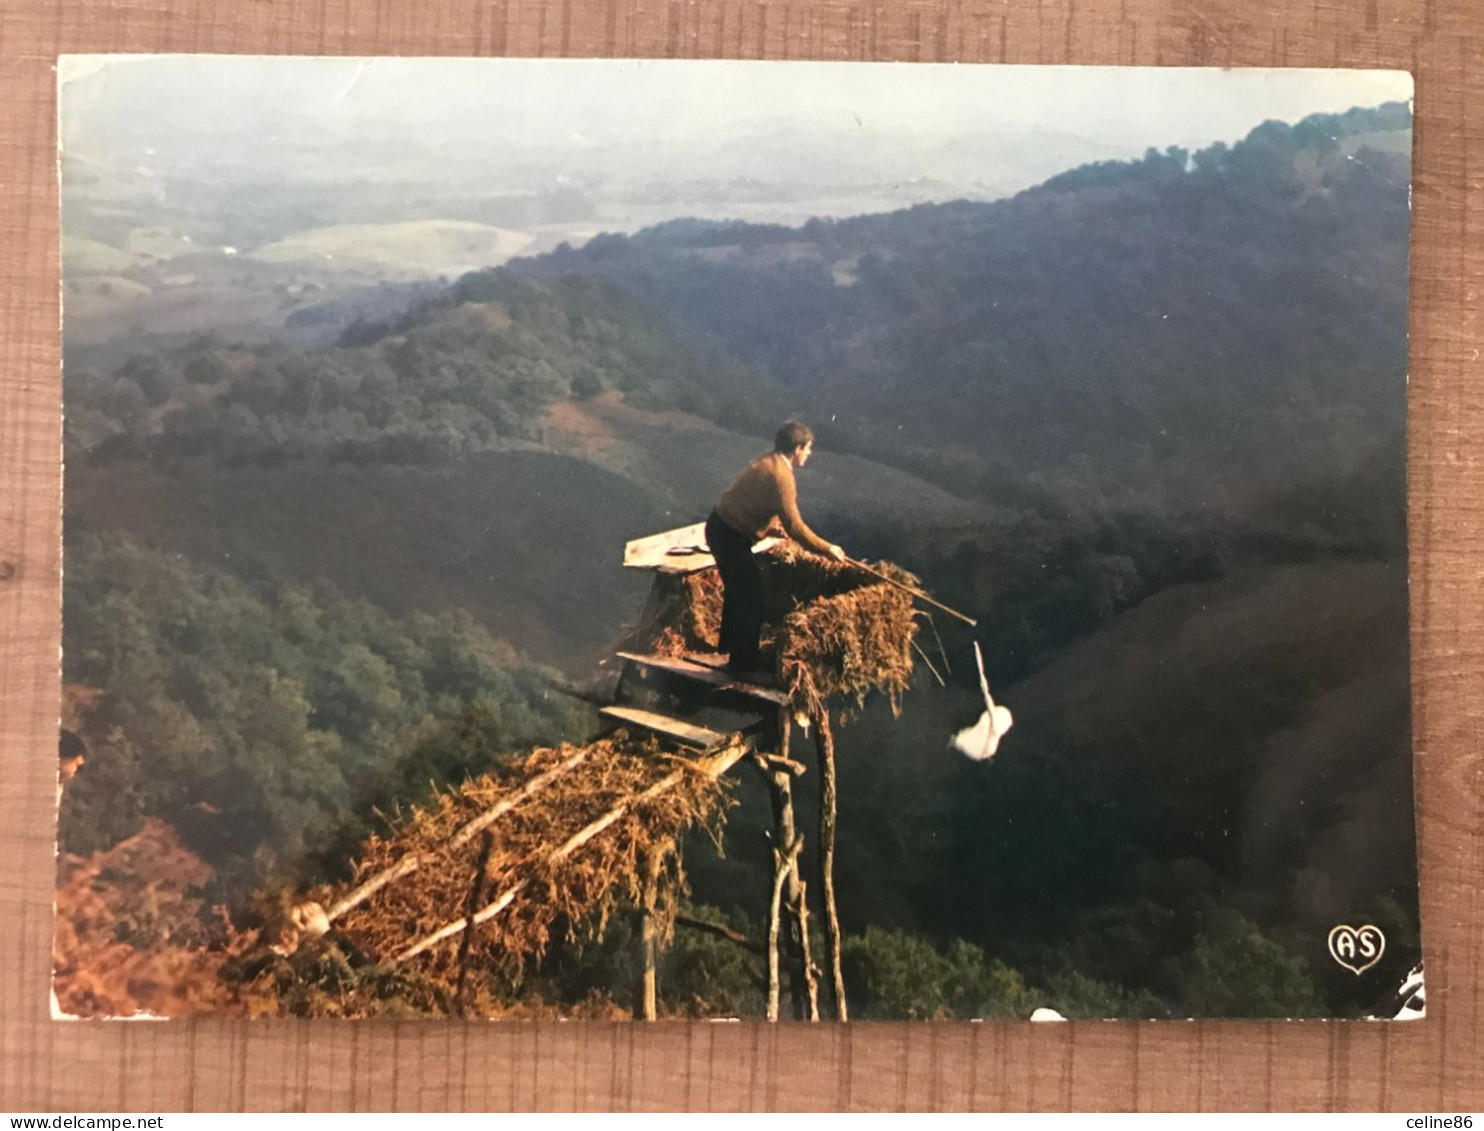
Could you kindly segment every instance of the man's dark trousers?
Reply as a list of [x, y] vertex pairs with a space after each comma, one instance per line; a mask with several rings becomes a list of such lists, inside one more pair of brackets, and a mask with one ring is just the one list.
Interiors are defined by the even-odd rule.
[[723, 586], [723, 608], [719, 646], [721, 651], [728, 653], [728, 667], [737, 670], [754, 670], [762, 666], [760, 635], [764, 613], [764, 595], [762, 571], [753, 553], [754, 541], [750, 536], [736, 531], [713, 511], [707, 522], [705, 530], [707, 543], [716, 562]]

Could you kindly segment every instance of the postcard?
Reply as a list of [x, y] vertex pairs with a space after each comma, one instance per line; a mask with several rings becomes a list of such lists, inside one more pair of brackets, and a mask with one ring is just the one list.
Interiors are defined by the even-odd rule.
[[874, 1020], [1419, 1017], [1424, 1007], [1412, 778], [1406, 524], [1406, 394], [1412, 79], [1399, 72], [670, 61], [71, 55], [59, 61], [65, 452], [64, 610], [53, 1007], [56, 1017], [337, 1017]]

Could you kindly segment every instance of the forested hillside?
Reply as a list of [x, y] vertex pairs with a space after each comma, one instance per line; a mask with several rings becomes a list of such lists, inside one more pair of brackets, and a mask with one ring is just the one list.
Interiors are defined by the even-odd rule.
[[1398, 105], [1309, 119], [1295, 127], [1269, 122], [1238, 145], [1150, 153], [1141, 161], [1078, 168], [1006, 201], [920, 206], [900, 213], [810, 223], [799, 229], [677, 222], [627, 238], [615, 235], [518, 265], [537, 278], [596, 273], [619, 280], [784, 385], [815, 411], [829, 445], [903, 463], [967, 495], [1032, 485], [1069, 497], [1140, 506], [1197, 493], [1202, 504], [1241, 507], [1251, 493], [1294, 482], [1310, 485], [1361, 471], [1373, 460], [1397, 476], [1405, 352], [1410, 113]]
[[678, 335], [665, 319], [608, 281], [580, 278], [541, 283], [498, 274], [468, 276], [439, 297], [416, 307], [394, 325], [354, 323], [336, 346], [307, 351], [278, 343], [245, 347], [205, 334], [180, 347], [136, 353], [110, 372], [86, 368], [69, 373], [68, 448], [74, 454], [116, 459], [144, 454], [178, 457], [206, 454], [221, 463], [275, 463], [313, 456], [359, 464], [438, 463], [492, 448], [541, 442], [547, 410], [556, 401], [591, 399], [611, 388], [639, 406], [677, 407], [730, 427], [755, 432], [778, 414], [782, 396], [768, 382], [713, 348], [702, 348]]
[[235, 899], [260, 882], [301, 883], [335, 873], [335, 857], [366, 835], [377, 808], [387, 810], [488, 766], [447, 756], [444, 736], [449, 727], [478, 729], [483, 759], [586, 728], [587, 714], [551, 690], [541, 671], [457, 611], [394, 618], [367, 602], [348, 600], [326, 584], [261, 588], [118, 537], [76, 536], [69, 540], [64, 648], [67, 683], [100, 692], [80, 721], [90, 741], [88, 770], [68, 793], [62, 817], [62, 848], [74, 852], [98, 851], [138, 832], [146, 816], [164, 818], [217, 872], [219, 898]]

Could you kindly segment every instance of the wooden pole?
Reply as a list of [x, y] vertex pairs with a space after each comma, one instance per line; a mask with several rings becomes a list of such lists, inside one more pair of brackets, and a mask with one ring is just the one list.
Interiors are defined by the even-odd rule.
[[659, 850], [652, 850], [646, 857], [642, 893], [642, 905], [639, 911], [641, 956], [642, 970], [638, 989], [639, 1013], [642, 1020], [653, 1021], [657, 1019], [657, 975], [658, 933], [657, 911], [660, 873], [663, 857]]
[[[773, 791], [775, 832], [779, 845], [791, 845], [795, 838], [794, 805], [794, 786], [788, 775], [802, 775], [804, 766], [790, 757], [794, 734], [794, 715], [791, 705], [785, 704], [778, 708], [778, 752], [766, 760]], [[809, 966], [804, 955], [809, 941], [800, 934], [800, 912], [806, 923], [809, 911], [804, 903], [803, 876], [796, 863], [785, 881], [784, 905], [790, 909], [784, 936], [788, 957], [788, 984], [794, 1006], [794, 1020], [802, 1018], [809, 988]]]
[[779, 999], [779, 919], [780, 901], [785, 873], [783, 855], [776, 846], [773, 850], [774, 875], [771, 890], [767, 935], [767, 992], [765, 1016], [768, 1022], [778, 1021]]
[[[789, 973], [788, 988], [792, 998], [795, 1020], [804, 1020], [804, 980], [797, 974], [803, 961], [803, 947], [798, 936], [797, 908], [801, 899], [797, 868], [785, 868], [779, 876], [784, 887], [784, 904], [790, 912], [784, 922], [784, 946], [788, 952]], [[768, 776], [773, 789], [773, 844], [784, 846], [785, 850], [800, 839], [794, 819], [794, 784], [791, 773], [784, 769], [771, 769]]]
[[486, 879], [486, 873], [493, 846], [493, 835], [487, 828], [482, 834], [480, 851], [466, 905], [466, 927], [461, 941], [458, 962], [458, 978], [455, 996], [455, 1003], [458, 1014], [463, 1017], [467, 1008], [466, 989], [469, 957], [475, 932], [472, 917], [481, 900]]
[[[820, 1021], [817, 969], [812, 962], [808, 923], [807, 886], [801, 879], [799, 883], [799, 900], [794, 909], [797, 930], [801, 945], [802, 976], [807, 994], [808, 1011], [807, 1019], [812, 1022]], [[797, 861], [794, 868], [794, 875], [798, 873]]]
[[837, 780], [833, 736], [827, 709], [814, 719], [816, 748], [820, 767], [821, 782], [819, 866], [824, 907], [826, 958], [830, 973], [831, 995], [834, 1001], [836, 1018], [841, 1021], [848, 1021], [848, 1012], [841, 961], [841, 934], [835, 898], [833, 867], [837, 820]]
[[958, 611], [940, 602], [924, 591], [903, 583], [860, 561], [848, 558], [843, 559], [846, 564], [869, 574], [907, 593], [931, 606], [949, 614], [972, 627], [977, 627], [977, 621]]
[[782, 896], [786, 880], [796, 871], [799, 854], [804, 843], [801, 836], [783, 848], [775, 848], [773, 852], [774, 864], [774, 875], [770, 903], [768, 937], [768, 993], [766, 1011], [766, 1019], [771, 1022], [778, 1021], [780, 988], [779, 967], [779, 942]]

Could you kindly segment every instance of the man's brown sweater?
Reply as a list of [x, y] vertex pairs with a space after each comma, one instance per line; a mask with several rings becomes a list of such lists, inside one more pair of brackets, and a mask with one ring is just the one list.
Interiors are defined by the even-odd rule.
[[802, 519], [797, 504], [797, 492], [793, 466], [783, 454], [773, 451], [758, 456], [740, 473], [716, 503], [715, 512], [729, 527], [752, 538], [754, 542], [763, 538], [776, 517], [790, 537], [811, 551], [826, 556], [830, 555], [831, 545], [815, 534]]

